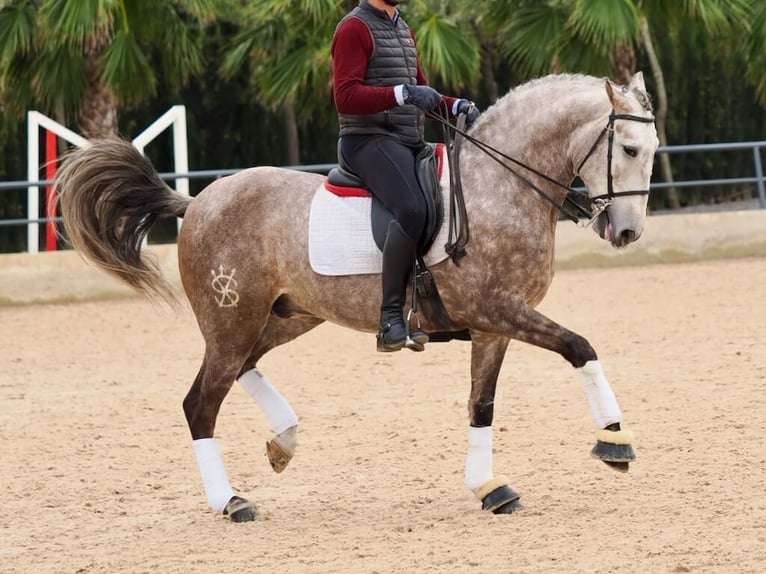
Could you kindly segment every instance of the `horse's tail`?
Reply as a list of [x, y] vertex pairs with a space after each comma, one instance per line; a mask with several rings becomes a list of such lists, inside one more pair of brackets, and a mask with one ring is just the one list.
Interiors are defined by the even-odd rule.
[[156, 259], [141, 254], [142, 242], [157, 219], [168, 217], [183, 217], [192, 199], [171, 189], [161, 178], [151, 163], [129, 142], [120, 139], [92, 140], [87, 146], [73, 151], [67, 155], [57, 175], [55, 183], [59, 196], [64, 225], [69, 242], [85, 259], [148, 296], [157, 296], [171, 303], [176, 301], [174, 290], [163, 275]]

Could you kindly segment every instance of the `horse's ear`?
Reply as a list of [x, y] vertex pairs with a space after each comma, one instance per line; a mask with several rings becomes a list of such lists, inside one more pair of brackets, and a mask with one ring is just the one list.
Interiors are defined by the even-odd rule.
[[608, 97], [616, 113], [630, 113], [630, 105], [626, 97], [621, 88], [615, 90], [615, 86], [608, 78], [605, 82], [605, 86]]
[[628, 90], [636, 90], [642, 93], [646, 93], [646, 88], [644, 79], [643, 72], [639, 71], [632, 77], [628, 86]]

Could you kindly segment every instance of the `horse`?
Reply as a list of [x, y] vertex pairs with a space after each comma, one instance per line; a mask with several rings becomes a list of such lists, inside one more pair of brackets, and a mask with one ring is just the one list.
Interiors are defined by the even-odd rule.
[[[595, 445], [589, 454], [623, 473], [635, 459], [633, 432], [623, 427], [622, 413], [596, 352], [587, 340], [536, 311], [554, 276], [554, 239], [562, 205], [573, 182], [579, 176], [591, 201], [599, 204], [591, 220], [593, 231], [619, 249], [639, 239], [645, 222], [649, 185], [658, 142], [651, 102], [640, 71], [625, 85], [583, 74], [549, 75], [516, 86], [490, 106], [466, 132], [458, 162], [470, 232], [465, 255], [459, 262], [445, 257], [429, 268], [455, 332], [467, 332], [471, 347], [468, 436], [463, 480], [484, 511], [507, 515], [524, 508], [508, 477], [493, 471], [492, 429], [497, 378], [511, 339], [553, 351], [571, 364], [581, 382], [595, 425]], [[378, 273], [331, 275], [314, 272], [309, 257], [309, 226], [312, 201], [326, 176], [271, 166], [253, 167], [214, 181], [193, 198], [172, 190], [160, 177], [152, 164], [125, 139], [94, 140], [68, 153], [55, 180], [67, 237], [74, 248], [87, 260], [151, 298], [160, 297], [172, 304], [180, 298], [144, 246], [147, 234], [158, 218], [184, 218], [176, 244], [181, 282], [205, 343], [202, 365], [182, 403], [208, 504], [217, 514], [236, 522], [255, 520], [258, 508], [231, 487], [214, 433], [220, 406], [236, 380], [265, 413], [274, 435], [265, 445], [273, 471], [282, 472], [296, 453], [298, 417], [290, 404], [257, 366], [264, 354], [327, 321], [364, 333], [376, 333], [381, 279]], [[523, 166], [510, 175], [507, 163], [483, 150], [485, 146]], [[428, 316], [422, 318], [422, 330], [433, 331]], [[436, 243], [431, 249], [443, 254], [444, 247]]]

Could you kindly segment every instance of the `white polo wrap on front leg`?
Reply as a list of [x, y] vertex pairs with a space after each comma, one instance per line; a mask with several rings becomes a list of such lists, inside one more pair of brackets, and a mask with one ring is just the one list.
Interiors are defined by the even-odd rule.
[[194, 439], [193, 445], [205, 489], [207, 500], [210, 507], [218, 513], [222, 513], [228, 502], [235, 494], [229, 483], [222, 459], [219, 447], [214, 438]]
[[278, 435], [298, 424], [297, 415], [289, 404], [259, 370], [254, 368], [242, 375], [238, 380], [240, 384], [251, 397], [259, 406], [267, 418], [274, 433]]
[[493, 479], [492, 430], [492, 426], [488, 427], [469, 427], [468, 438], [468, 449], [465, 466], [465, 484], [475, 495], [481, 487]]
[[600, 361], [594, 360], [588, 362], [582, 367], [577, 370], [588, 400], [593, 418], [598, 428], [602, 429], [611, 424], [621, 422], [622, 414], [613, 391], [604, 374]]

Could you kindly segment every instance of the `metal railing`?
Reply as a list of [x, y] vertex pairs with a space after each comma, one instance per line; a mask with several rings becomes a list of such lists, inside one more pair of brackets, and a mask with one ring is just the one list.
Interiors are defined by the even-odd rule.
[[[702, 187], [754, 185], [758, 193], [759, 207], [766, 210], [766, 183], [761, 155], [766, 146], [766, 141], [666, 146], [658, 148], [657, 154], [698, 153], [751, 150], [753, 157], [754, 175], [739, 177], [652, 183], [651, 190], [659, 190], [671, 188], [698, 188]], [[242, 169], [226, 169], [224, 170], [202, 170], [185, 173], [160, 173], [160, 177], [165, 180], [180, 178], [197, 179], [214, 179], [234, 174]], [[8, 218], [0, 219], [0, 227], [9, 226], [27, 226], [31, 224], [42, 224], [61, 221], [61, 217], [51, 218], [44, 217], [30, 218]], [[332, 163], [292, 166], [283, 166], [287, 168], [314, 173], [326, 173], [338, 164]], [[0, 182], [0, 191], [16, 189], [27, 189], [31, 186], [28, 181]], [[34, 183], [40, 188], [53, 184], [51, 180], [42, 180]]]

